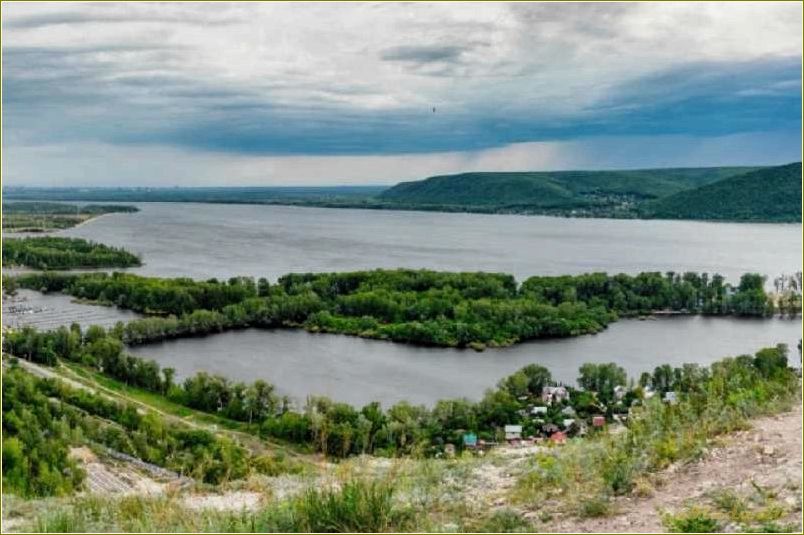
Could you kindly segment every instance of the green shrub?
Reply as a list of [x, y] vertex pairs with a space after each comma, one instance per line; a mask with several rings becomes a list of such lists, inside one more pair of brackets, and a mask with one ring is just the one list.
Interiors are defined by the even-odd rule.
[[610, 512], [610, 500], [604, 496], [597, 496], [582, 500], [579, 507], [579, 516], [587, 518], [591, 518], [607, 516]]
[[393, 506], [394, 487], [388, 483], [353, 480], [346, 483], [338, 490], [321, 490], [311, 489], [297, 499], [293, 508], [296, 526], [300, 531], [333, 533], [342, 532], [383, 532], [392, 527], [400, 528], [400, 523], [405, 524], [405, 515]]
[[522, 533], [535, 531], [533, 525], [519, 513], [511, 509], [502, 509], [494, 512], [479, 523], [469, 525], [465, 531], [469, 532], [484, 533]]
[[747, 532], [758, 533], [800, 533], [801, 529], [798, 524], [794, 523], [784, 524], [780, 524], [776, 522], [767, 522], [757, 526], [753, 526], [746, 530]]
[[254, 469], [259, 473], [271, 477], [273, 477], [285, 474], [299, 474], [304, 472], [306, 464], [287, 457], [280, 452], [278, 453], [261, 455], [252, 459], [251, 464]]
[[725, 489], [711, 495], [711, 498], [715, 506], [720, 510], [728, 514], [731, 519], [738, 521], [742, 518], [746, 511], [746, 504], [733, 490]]
[[662, 520], [666, 528], [672, 532], [679, 533], [712, 533], [720, 530], [720, 524], [707, 510], [697, 507], [693, 507], [675, 515], [669, 513], [664, 515]]

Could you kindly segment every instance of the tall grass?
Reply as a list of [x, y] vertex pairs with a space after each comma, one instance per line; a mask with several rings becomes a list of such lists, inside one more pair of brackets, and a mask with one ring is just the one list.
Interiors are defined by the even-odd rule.
[[311, 489], [299, 496], [268, 505], [255, 511], [219, 512], [212, 510], [196, 511], [188, 508], [180, 501], [170, 496], [156, 497], [133, 496], [118, 498], [92, 496], [76, 498], [67, 506], [55, 507], [36, 519], [31, 529], [38, 532], [65, 532], [72, 533], [95, 532], [320, 532], [381, 532], [407, 530], [415, 527], [411, 512], [397, 505], [393, 498], [395, 490], [392, 483], [357, 479], [346, 482], [338, 489]]
[[398, 529], [403, 527], [409, 519], [405, 512], [394, 507], [393, 501], [394, 487], [390, 484], [382, 482], [366, 482], [359, 479], [345, 483], [339, 490], [320, 490], [312, 489], [299, 498], [294, 505], [294, 511], [298, 527], [303, 531], [336, 533], [349, 532], [384, 532], [393, 526]]

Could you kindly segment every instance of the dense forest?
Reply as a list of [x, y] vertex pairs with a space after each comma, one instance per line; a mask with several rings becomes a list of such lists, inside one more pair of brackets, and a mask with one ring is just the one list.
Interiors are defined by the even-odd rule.
[[667, 196], [684, 190], [750, 171], [755, 168], [718, 168], [663, 169], [614, 171], [509, 172], [492, 172], [437, 176], [418, 181], [401, 183], [382, 193], [379, 198], [386, 201], [413, 204], [476, 206], [552, 208], [581, 208], [615, 200], [619, 198], [637, 200]]
[[63, 292], [77, 297], [156, 315], [120, 326], [120, 338], [129, 345], [248, 327], [300, 327], [313, 331], [340, 333], [413, 344], [452, 347], [505, 346], [531, 339], [570, 336], [599, 332], [620, 316], [649, 314], [656, 311], [718, 315], [767, 316], [775, 313], [796, 316], [801, 310], [801, 279], [792, 276], [778, 295], [766, 294], [764, 276], [745, 273], [737, 285], [728, 284], [720, 275], [689, 273], [596, 274], [528, 278], [520, 287], [511, 275], [488, 273], [457, 273], [399, 269], [327, 274], [291, 274], [280, 278], [276, 284], [244, 277], [233, 278], [228, 281], [150, 278], [124, 273], [63, 274], [59, 273], [29, 274], [15, 278], [15, 283], [27, 289]]
[[81, 206], [61, 203], [41, 202], [11, 202], [2, 204], [2, 228], [7, 231], [20, 232], [42, 232], [69, 228], [94, 217], [109, 213], [131, 213], [139, 211], [134, 206], [112, 205], [87, 205]]
[[77, 238], [51, 237], [27, 237], [23, 238], [3, 238], [2, 262], [3, 266], [23, 266], [35, 269], [50, 270], [62, 270], [78, 268], [107, 268], [140, 266], [141, 262], [139, 257], [125, 250]]
[[402, 183], [382, 193], [378, 199], [412, 209], [416, 208], [492, 212], [538, 213], [569, 216], [625, 217], [746, 221], [801, 221], [801, 162], [782, 166], [762, 168], [719, 168], [539, 173], [471, 173], [433, 177], [420, 181]]
[[749, 173], [736, 176], [697, 188], [672, 195], [644, 205], [643, 210], [646, 216], [668, 219], [691, 219], [757, 221], [801, 222], [802, 164], [799, 162], [783, 166], [762, 169]]

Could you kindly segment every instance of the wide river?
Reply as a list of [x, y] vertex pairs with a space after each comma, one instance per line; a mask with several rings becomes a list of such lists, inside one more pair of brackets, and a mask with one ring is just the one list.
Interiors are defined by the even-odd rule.
[[[402, 267], [513, 273], [519, 281], [534, 274], [570, 274], [586, 272], [695, 271], [724, 274], [731, 283], [747, 270], [771, 276], [801, 270], [801, 225], [753, 224], [552, 218], [548, 217], [353, 210], [237, 205], [143, 203], [136, 214], [110, 214], [60, 233], [124, 247], [142, 255], [145, 265], [132, 271], [149, 275], [203, 278], [245, 275], [275, 279], [284, 273]], [[558, 380], [573, 382], [582, 362], [617, 362], [634, 375], [663, 363], [709, 362], [725, 356], [755, 351], [761, 347], [784, 341], [792, 348], [791, 360], [798, 361], [795, 346], [801, 334], [801, 320], [749, 320], [688, 317], [643, 321], [620, 321], [599, 335], [528, 343], [509, 348], [479, 352], [415, 347], [336, 335], [315, 335], [300, 331], [243, 331], [134, 348], [133, 352], [177, 368], [180, 377], [203, 370], [246, 381], [265, 378], [299, 401], [309, 394], [323, 394], [356, 404], [378, 399], [387, 404], [403, 399], [427, 404], [439, 398], [462, 396], [477, 399], [501, 378], [530, 362], [548, 366]]]
[[801, 224], [753, 224], [558, 218], [551, 217], [310, 208], [250, 205], [141, 203], [139, 213], [107, 215], [58, 234], [80, 237], [126, 248], [142, 255], [145, 265], [132, 271], [149, 275], [203, 278], [245, 275], [273, 279], [290, 272], [331, 271], [401, 267], [513, 273], [519, 281], [536, 274], [573, 274], [597, 271], [636, 273], [642, 271], [683, 271], [718, 272], [733, 281], [747, 270], [772, 276], [801, 270]]

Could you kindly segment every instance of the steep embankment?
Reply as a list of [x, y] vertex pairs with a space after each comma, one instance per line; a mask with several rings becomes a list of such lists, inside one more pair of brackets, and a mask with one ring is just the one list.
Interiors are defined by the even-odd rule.
[[747, 528], [795, 527], [795, 532], [801, 531], [802, 417], [802, 406], [798, 403], [791, 412], [765, 417], [752, 421], [751, 429], [723, 437], [723, 447], [711, 449], [700, 461], [685, 465], [674, 465], [657, 475], [658, 485], [645, 497], [630, 496], [617, 500], [616, 513], [607, 517], [582, 520], [568, 519], [544, 526], [546, 531], [579, 533], [588, 532], [649, 533], [666, 531], [671, 518], [682, 518], [692, 510], [717, 520], [724, 531], [743, 531]]
[[801, 162], [781, 166], [761, 169], [748, 173], [728, 178], [690, 190], [681, 192], [646, 204], [644, 208], [645, 215], [655, 218], [790, 222], [801, 221], [802, 169]]

